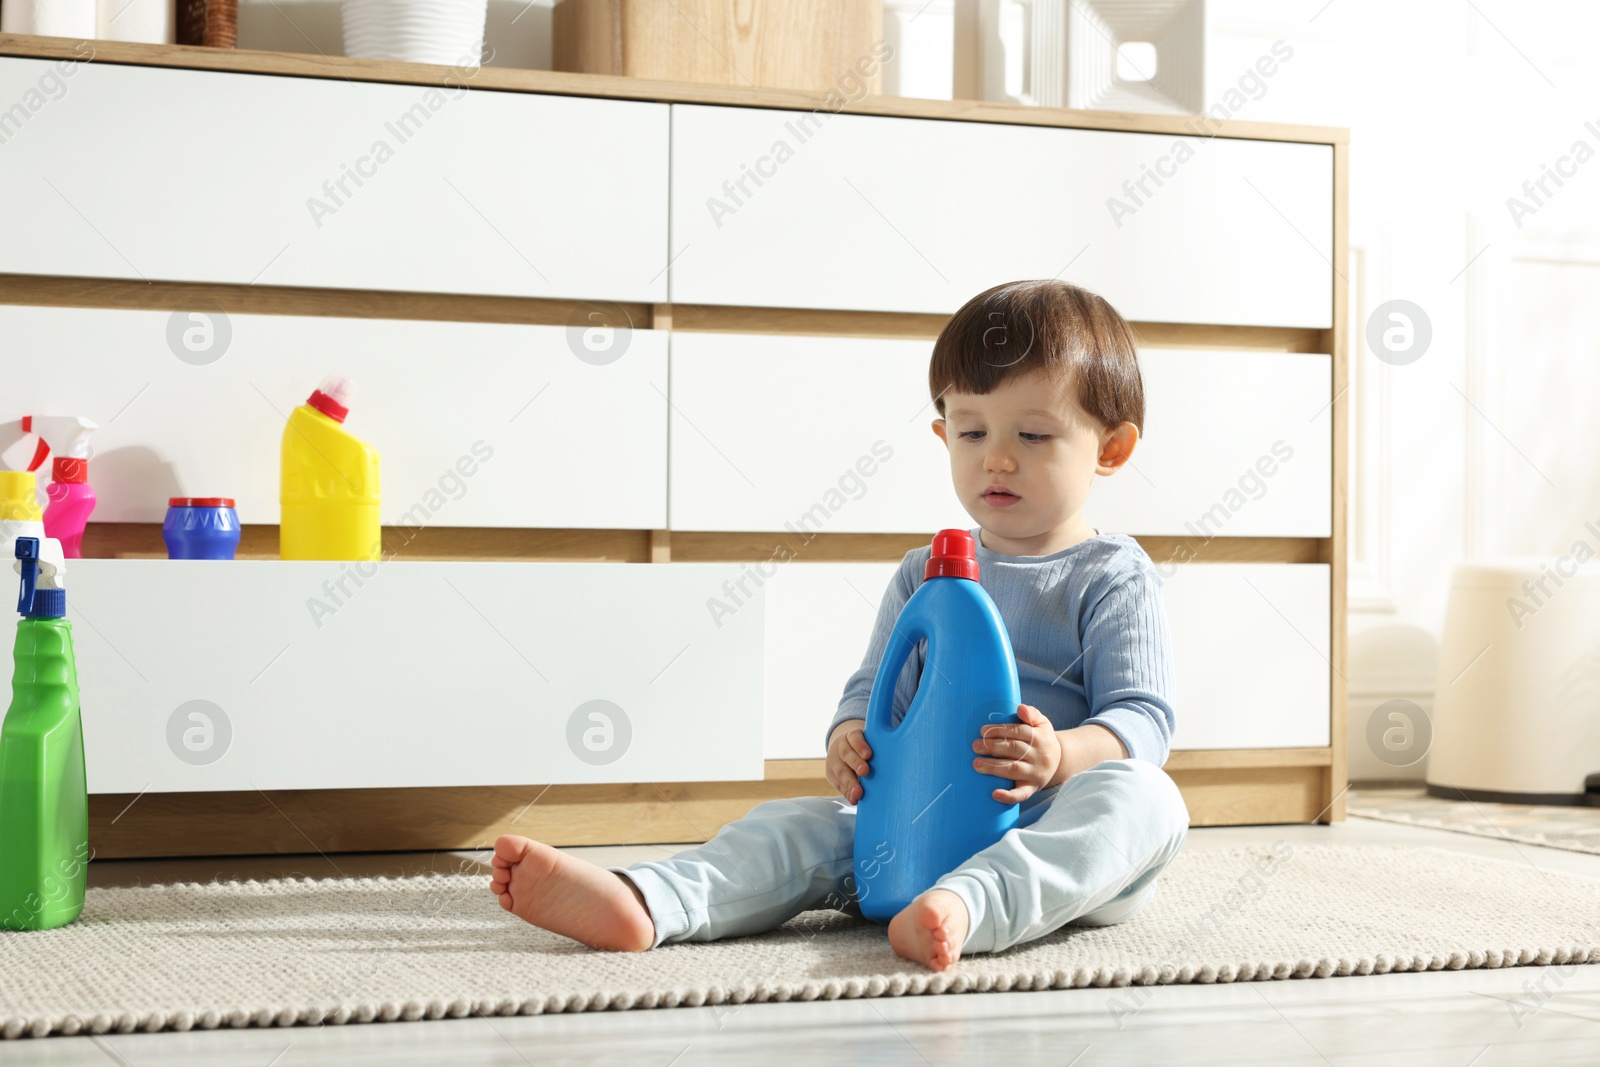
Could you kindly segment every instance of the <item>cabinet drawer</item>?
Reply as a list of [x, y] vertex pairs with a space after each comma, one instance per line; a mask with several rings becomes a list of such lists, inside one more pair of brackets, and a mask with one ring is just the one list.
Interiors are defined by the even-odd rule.
[[672, 105], [672, 300], [687, 303], [948, 313], [991, 285], [1022, 278], [1062, 278], [1098, 291], [1131, 320], [1327, 328], [1332, 321], [1333, 148], [1323, 145], [698, 105]]
[[1178, 700], [1174, 749], [1216, 749], [1318, 747], [1330, 745], [1330, 568], [1324, 564], [1186, 564], [1163, 566], [1165, 601], [1173, 634]]
[[[1184, 564], [1163, 567], [1164, 599], [1172, 636], [1176, 685], [1174, 749], [1234, 749], [1323, 746], [1329, 743], [1328, 593], [1329, 569], [1326, 565]], [[793, 562], [779, 566], [763, 587], [767, 605], [765, 754], [768, 759], [824, 757], [823, 733], [836, 712], [846, 682], [866, 652], [877, 608], [898, 564], [834, 564]]]
[[[929, 428], [938, 411], [928, 401], [927, 370], [932, 345], [919, 341], [680, 333], [672, 335], [672, 398], [671, 523], [678, 530], [926, 532], [970, 522], [952, 487], [947, 450]], [[1147, 394], [1146, 430], [1129, 465], [1112, 477], [1095, 479], [1086, 508], [1087, 519], [1098, 529], [1141, 535], [1234, 536], [1328, 536], [1331, 510], [1331, 359], [1323, 355], [1147, 350], [1139, 354]], [[868, 477], [840, 479], [879, 442], [893, 454]]]
[[672, 407], [670, 477], [670, 524], [673, 529], [715, 531], [876, 532], [928, 532], [969, 521], [952, 488], [947, 451], [930, 427], [937, 414], [928, 396], [927, 372], [931, 343], [922, 341], [696, 333], [673, 333], [671, 340]]
[[[98, 423], [89, 478], [99, 498], [88, 536], [97, 522], [161, 522], [170, 495], [232, 496], [242, 523], [278, 523], [280, 443], [288, 413], [333, 369], [353, 377], [358, 387], [346, 427], [381, 453], [382, 523], [395, 526], [493, 526], [660, 529], [666, 520], [667, 341], [663, 331], [633, 330], [621, 357], [601, 365], [576, 357], [563, 327], [469, 323], [238, 315], [227, 318], [228, 345], [214, 361], [198, 365], [180, 359], [169, 345], [169, 327], [200, 328], [202, 320], [161, 312], [0, 306], [0, 333], [14, 351], [38, 354], [9, 371], [0, 422], [31, 414], [82, 414]], [[213, 320], [212, 344], [220, 346], [221, 320]]]
[[779, 564], [762, 584], [766, 607], [764, 702], [764, 754], [766, 759], [812, 759], [826, 756], [823, 733], [837, 711], [847, 679], [862, 665], [880, 603], [899, 563], [812, 563], [796, 561]]
[[90, 791], [116, 793], [761, 779], [762, 610], [759, 591], [751, 609], [713, 622], [704, 604], [739, 568], [731, 564], [377, 563], [356, 582], [357, 564], [331, 562], [83, 560], [69, 564], [69, 618], [74, 618]]
[[1332, 435], [1332, 361], [1328, 355], [1144, 349], [1139, 354], [1146, 395], [1146, 430], [1127, 466], [1111, 477], [1096, 478], [1085, 507], [1085, 517], [1097, 528], [1147, 535], [1328, 537], [1331, 531]]
[[[287, 286], [660, 301], [666, 292], [668, 114], [665, 104], [473, 90], [465, 71], [450, 88], [93, 63], [77, 64], [60, 99], [49, 100], [6, 144], [0, 194], [9, 208], [0, 272]], [[0, 57], [0, 99], [21, 100], [54, 65], [45, 60]]]

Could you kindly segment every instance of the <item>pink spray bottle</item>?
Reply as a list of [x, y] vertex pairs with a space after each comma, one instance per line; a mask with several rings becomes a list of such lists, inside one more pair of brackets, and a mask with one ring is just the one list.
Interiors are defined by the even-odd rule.
[[45, 535], [59, 540], [65, 559], [81, 558], [81, 541], [89, 517], [96, 503], [96, 495], [87, 481], [87, 466], [90, 455], [89, 436], [98, 428], [96, 423], [78, 416], [30, 416], [23, 419], [23, 429], [37, 434], [46, 443], [53, 454], [52, 479], [47, 488], [48, 503], [43, 516]]

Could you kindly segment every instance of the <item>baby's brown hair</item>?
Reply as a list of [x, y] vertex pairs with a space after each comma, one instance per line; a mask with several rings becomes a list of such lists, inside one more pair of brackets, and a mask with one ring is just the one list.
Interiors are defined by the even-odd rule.
[[1133, 423], [1143, 437], [1144, 395], [1132, 330], [1122, 316], [1100, 295], [1063, 281], [1025, 280], [997, 285], [970, 299], [950, 319], [935, 342], [929, 372], [929, 388], [941, 418], [945, 415], [944, 393], [950, 389], [983, 396], [1013, 376], [1041, 368], [1058, 388], [1071, 383], [1081, 410], [1107, 430], [1125, 421]]

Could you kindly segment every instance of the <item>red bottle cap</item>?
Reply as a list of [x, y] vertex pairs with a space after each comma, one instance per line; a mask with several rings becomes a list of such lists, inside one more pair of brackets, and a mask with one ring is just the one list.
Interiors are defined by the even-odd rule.
[[214, 497], [201, 498], [197, 497], [171, 497], [169, 501], [169, 507], [203, 507], [207, 508], [218, 507], [234, 508], [235, 504], [234, 498]]
[[319, 386], [308, 399], [308, 405], [337, 422], [342, 424], [348, 414], [355, 390], [355, 381], [337, 373], [331, 373], [325, 377]]
[[59, 484], [85, 483], [87, 479], [87, 459], [83, 458], [56, 456], [52, 464], [52, 481]]
[[348, 414], [348, 407], [340, 403], [332, 397], [318, 389], [311, 394], [307, 402], [313, 408], [340, 423], [344, 421]]
[[936, 577], [958, 577], [978, 581], [979, 571], [975, 551], [975, 541], [969, 532], [963, 529], [944, 529], [936, 533], [932, 542], [932, 550], [925, 572], [925, 579]]

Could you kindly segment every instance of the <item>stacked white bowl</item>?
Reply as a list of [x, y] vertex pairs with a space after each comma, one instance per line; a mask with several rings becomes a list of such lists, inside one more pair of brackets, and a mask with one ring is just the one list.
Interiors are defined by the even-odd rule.
[[485, 29], [487, 0], [341, 0], [341, 13], [345, 54], [354, 57], [472, 67], [479, 66]]

